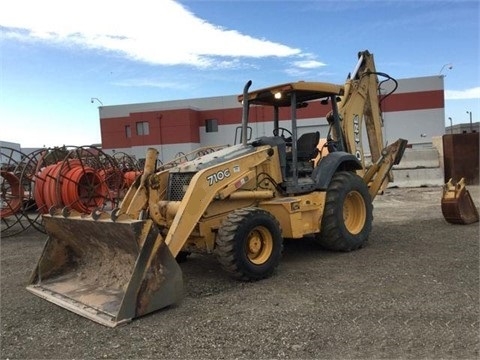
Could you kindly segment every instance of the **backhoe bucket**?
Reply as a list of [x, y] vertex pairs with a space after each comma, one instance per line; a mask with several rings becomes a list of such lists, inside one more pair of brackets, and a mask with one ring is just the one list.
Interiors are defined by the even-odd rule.
[[183, 284], [181, 270], [151, 219], [137, 220], [128, 219], [113, 221], [109, 219], [95, 219], [78, 214], [73, 216], [44, 215], [45, 228], [49, 236], [39, 261], [31, 277], [27, 290], [42, 298], [99, 323], [111, 327], [128, 322], [135, 318], [176, 303], [183, 297]]
[[451, 179], [443, 186], [443, 194], [441, 202], [442, 212], [446, 221], [453, 224], [471, 224], [479, 221], [479, 216], [478, 211], [468, 191], [465, 186], [465, 179], [463, 178], [455, 185]]

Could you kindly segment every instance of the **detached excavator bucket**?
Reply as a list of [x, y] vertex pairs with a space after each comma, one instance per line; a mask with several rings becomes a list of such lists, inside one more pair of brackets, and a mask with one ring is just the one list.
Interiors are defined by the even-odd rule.
[[126, 219], [113, 221], [101, 216], [96, 220], [89, 216], [77, 214], [72, 216], [44, 215], [45, 228], [49, 236], [39, 261], [31, 277], [27, 290], [49, 301], [99, 323], [111, 327], [128, 322], [135, 318], [168, 306], [178, 302], [183, 295], [183, 284], [181, 270], [154, 224], [151, 220], [138, 220]]
[[453, 224], [471, 224], [479, 221], [479, 213], [468, 191], [465, 186], [465, 180], [463, 177], [456, 185], [451, 179], [443, 186], [443, 194], [441, 202], [442, 212], [446, 221]]

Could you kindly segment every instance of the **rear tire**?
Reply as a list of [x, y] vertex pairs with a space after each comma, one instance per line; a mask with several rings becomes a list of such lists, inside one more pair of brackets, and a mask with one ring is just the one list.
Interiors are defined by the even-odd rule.
[[373, 207], [367, 184], [355, 173], [346, 171], [342, 171], [335, 174], [327, 190], [325, 207], [320, 232], [316, 237], [318, 243], [323, 247], [330, 250], [339, 251], [351, 251], [363, 247], [366, 243], [372, 227], [373, 215]]
[[217, 259], [223, 268], [235, 278], [245, 281], [250, 281], [259, 280], [271, 276], [279, 264], [283, 249], [283, 239], [281, 235], [281, 230], [278, 221], [267, 211], [257, 208], [253, 207], [235, 210], [227, 216], [217, 234], [215, 252]]

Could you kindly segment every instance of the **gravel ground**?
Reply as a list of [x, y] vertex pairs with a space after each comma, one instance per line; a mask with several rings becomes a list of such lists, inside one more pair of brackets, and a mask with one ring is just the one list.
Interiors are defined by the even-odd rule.
[[[428, 188], [389, 189], [375, 200], [374, 224], [368, 247], [349, 253], [326, 252], [320, 249], [309, 239], [286, 242], [284, 256], [276, 274], [270, 278], [256, 283], [244, 283], [231, 280], [221, 269], [213, 257], [194, 255], [182, 264], [186, 293], [185, 299], [178, 305], [135, 320], [128, 325], [111, 329], [93, 322], [30, 294], [24, 289], [43, 247], [45, 236], [33, 230], [1, 240], [1, 359], [201, 359], [270, 359], [274, 358], [309, 359], [479, 359], [479, 223], [468, 225], [450, 225], [443, 220], [440, 206], [441, 188]], [[469, 190], [478, 206], [479, 186], [470, 186]]]

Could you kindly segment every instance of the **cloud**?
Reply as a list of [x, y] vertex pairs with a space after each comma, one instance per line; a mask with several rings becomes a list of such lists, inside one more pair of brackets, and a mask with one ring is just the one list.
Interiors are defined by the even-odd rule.
[[446, 100], [453, 100], [474, 99], [480, 99], [480, 87], [476, 87], [474, 88], [463, 90], [445, 90], [445, 96]]
[[321, 67], [326, 66], [326, 64], [315, 60], [303, 60], [299, 61], [296, 61], [293, 63], [296, 67], [304, 69], [313, 69]]
[[0, 14], [0, 28], [2, 35], [6, 37], [31, 41], [41, 41], [61, 45], [74, 46], [105, 51], [114, 52], [133, 60], [159, 65], [190, 65], [198, 67], [219, 67], [237, 66], [234, 58], [243, 57], [252, 58], [275, 57], [288, 57], [301, 55], [301, 50], [264, 39], [260, 39], [212, 24], [196, 16], [182, 5], [172, 0], [159, 0], [155, 1], [143, 0], [132, 1], [90, 0], [79, 1], [51, 0], [16, 0], [2, 3]]

